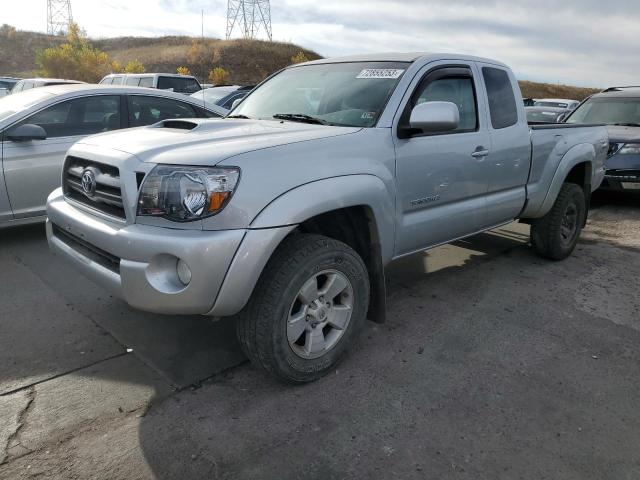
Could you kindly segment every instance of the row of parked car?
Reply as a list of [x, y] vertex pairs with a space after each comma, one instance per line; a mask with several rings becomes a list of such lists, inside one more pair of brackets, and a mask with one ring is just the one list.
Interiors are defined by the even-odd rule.
[[612, 87], [588, 98], [584, 102], [568, 99], [523, 99], [528, 122], [533, 125], [562, 123], [577, 124], [608, 124], [610, 143], [609, 154], [605, 165], [607, 174], [600, 189], [640, 193], [640, 87], [635, 86], [627, 87]]
[[194, 77], [169, 74], [131, 74], [127, 75], [109, 75], [95, 85], [66, 79], [19, 79], [0, 76], [0, 86], [6, 89], [11, 86], [11, 93], [0, 99], [0, 129], [2, 142], [0, 180], [4, 176], [5, 193], [0, 188], [0, 225], [14, 225], [41, 221], [45, 214], [45, 201], [48, 194], [59, 185], [61, 169], [65, 154], [71, 145], [89, 135], [128, 128], [150, 125], [168, 119], [203, 118], [219, 118], [227, 114], [234, 102], [244, 97], [253, 87], [234, 86], [230, 85], [203, 89]]

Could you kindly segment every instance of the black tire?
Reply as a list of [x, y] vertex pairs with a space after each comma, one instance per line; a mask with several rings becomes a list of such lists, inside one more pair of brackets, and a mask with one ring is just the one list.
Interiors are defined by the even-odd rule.
[[[337, 365], [353, 342], [364, 323], [369, 302], [369, 278], [364, 262], [352, 248], [342, 242], [316, 234], [295, 234], [285, 239], [268, 262], [247, 305], [237, 316], [237, 332], [242, 348], [253, 364], [265, 370], [280, 380], [292, 383], [303, 383], [315, 380], [329, 372]], [[350, 282], [350, 291], [340, 294], [350, 298], [351, 315], [345, 328], [340, 330], [338, 339], [333, 346], [316, 358], [302, 358], [294, 349], [303, 348], [291, 344], [287, 334], [293, 309], [299, 300], [302, 287], [315, 278], [320, 286], [322, 273], [328, 271], [335, 272]], [[306, 315], [307, 326], [301, 338], [316, 327], [310, 324]], [[311, 307], [301, 305], [306, 309]]]
[[586, 203], [584, 191], [579, 185], [571, 183], [564, 183], [551, 210], [543, 217], [532, 221], [530, 233], [532, 247], [539, 256], [554, 260], [562, 260], [568, 257], [573, 251], [579, 238], [586, 216]]

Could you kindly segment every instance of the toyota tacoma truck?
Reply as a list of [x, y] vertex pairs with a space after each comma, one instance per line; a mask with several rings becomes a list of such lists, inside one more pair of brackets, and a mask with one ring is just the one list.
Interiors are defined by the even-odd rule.
[[559, 261], [572, 253], [586, 219], [590, 194], [601, 184], [608, 147], [607, 128], [595, 125], [528, 126], [517, 81], [508, 66], [489, 59], [447, 54], [379, 54], [313, 61], [284, 68], [264, 81], [223, 119], [166, 120], [149, 127], [85, 137], [68, 151], [59, 188], [48, 197], [47, 235], [51, 249], [133, 307], [161, 314], [200, 314], [215, 317], [235, 316], [241, 346], [253, 363], [286, 382], [311, 382], [334, 368], [352, 343], [366, 318], [381, 323], [385, 316], [384, 266], [400, 257], [500, 226], [516, 219], [530, 224], [532, 250], [544, 257]]

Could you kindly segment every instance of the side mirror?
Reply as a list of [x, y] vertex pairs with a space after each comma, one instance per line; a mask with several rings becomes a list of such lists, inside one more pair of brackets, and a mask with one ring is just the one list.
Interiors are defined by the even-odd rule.
[[18, 142], [22, 142], [34, 140], [45, 140], [47, 137], [46, 131], [41, 126], [33, 124], [24, 124], [14, 128], [6, 132], [6, 138], [12, 141]]
[[460, 120], [459, 110], [457, 105], [451, 102], [434, 101], [432, 102], [426, 102], [415, 106], [411, 112], [409, 123], [411, 128], [420, 130], [426, 133], [435, 132], [451, 131], [458, 127]]
[[566, 112], [561, 114], [560, 114], [557, 119], [557, 123], [563, 123], [569, 115], [570, 112]]
[[237, 98], [232, 102], [231, 109], [232, 110], [244, 99], [242, 98]]

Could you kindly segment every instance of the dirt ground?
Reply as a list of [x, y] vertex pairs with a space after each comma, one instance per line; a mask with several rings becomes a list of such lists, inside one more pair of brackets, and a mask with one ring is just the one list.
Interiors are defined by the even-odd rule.
[[561, 263], [548, 262], [533, 255], [528, 244], [528, 226], [515, 224], [399, 261], [389, 267], [389, 313], [386, 325], [368, 324], [352, 352], [335, 372], [315, 383], [299, 387], [281, 385], [252, 368], [238, 351], [230, 323], [213, 324], [201, 317], [160, 317], [133, 311], [49, 256], [41, 227], [22, 229], [0, 236], [0, 478], [141, 479], [155, 478], [286, 479], [631, 479], [640, 478], [640, 248], [640, 198], [597, 195], [588, 224], [574, 255]]

